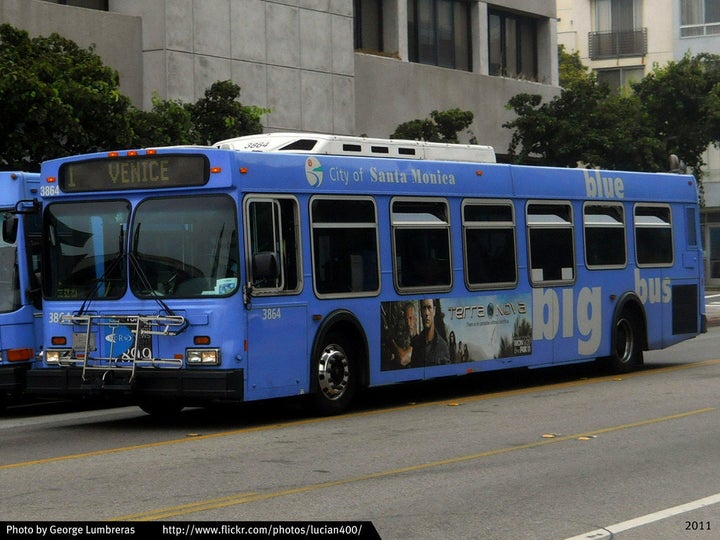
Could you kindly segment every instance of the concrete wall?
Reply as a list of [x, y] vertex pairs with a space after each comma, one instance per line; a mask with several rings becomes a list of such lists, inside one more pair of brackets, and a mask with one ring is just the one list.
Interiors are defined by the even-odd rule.
[[48, 36], [52, 33], [57, 33], [75, 42], [84, 49], [96, 44], [96, 52], [107, 66], [114, 68], [119, 74], [121, 92], [126, 95], [137, 105], [143, 102], [142, 32], [142, 22], [139, 17], [110, 13], [89, 9], [59, 5], [38, 0], [0, 0], [0, 23], [8, 23], [16, 27], [27, 31], [31, 37]]
[[285, 1], [239, 0], [110, 0], [111, 11], [141, 16], [143, 23], [143, 59], [145, 78], [144, 106], [149, 107], [154, 93], [162, 98], [194, 102], [203, 97], [205, 91], [214, 81], [231, 79], [241, 86], [240, 101], [244, 104], [268, 108], [272, 111], [263, 120], [268, 131], [291, 130], [321, 131], [342, 134], [354, 134], [354, 69], [352, 0], [301, 0]]
[[555, 0], [498, 0], [491, 5], [543, 18], [538, 28], [538, 83], [487, 75], [487, 2], [478, 2], [473, 10], [473, 73], [407, 62], [407, 19], [406, 0], [385, 0], [384, 34], [397, 58], [354, 53], [353, 0], [109, 0], [109, 12], [63, 6], [37, 0], [0, 0], [0, 20], [28, 30], [33, 36], [56, 31], [84, 46], [94, 43], [105, 63], [120, 71], [121, 89], [137, 106], [150, 109], [153, 96], [195, 103], [214, 81], [231, 79], [241, 86], [240, 102], [270, 109], [263, 119], [266, 131], [296, 130], [387, 137], [401, 122], [428, 117], [431, 111], [457, 108], [474, 111], [475, 120], [470, 129], [481, 143], [494, 145], [498, 153], [505, 153], [512, 134], [501, 125], [512, 117], [504, 107], [511, 96], [520, 92], [538, 93], [547, 99], [558, 93], [557, 82]]
[[511, 131], [500, 126], [515, 116], [504, 107], [513, 95], [523, 92], [542, 95], [545, 101], [550, 100], [558, 92], [556, 87], [515, 79], [490, 76], [401, 61], [389, 58], [358, 53], [355, 60], [356, 116], [357, 133], [373, 137], [388, 137], [400, 123], [420, 118], [427, 118], [433, 110], [444, 110], [454, 108], [473, 111], [474, 121], [470, 128], [480, 144], [492, 145], [499, 154], [506, 153], [512, 135]]

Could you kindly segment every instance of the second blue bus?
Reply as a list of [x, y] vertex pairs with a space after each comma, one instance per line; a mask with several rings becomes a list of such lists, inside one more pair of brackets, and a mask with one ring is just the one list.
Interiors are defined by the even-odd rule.
[[40, 258], [40, 213], [38, 203], [39, 174], [16, 171], [0, 172], [0, 225], [2, 232], [0, 239], [0, 408], [20, 397], [25, 389], [26, 372], [30, 368], [42, 346], [41, 325]]

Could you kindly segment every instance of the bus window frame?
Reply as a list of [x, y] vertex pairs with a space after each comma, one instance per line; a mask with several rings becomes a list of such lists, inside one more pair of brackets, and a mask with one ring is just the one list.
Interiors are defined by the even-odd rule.
[[[242, 204], [243, 214], [243, 239], [245, 258], [245, 276], [252, 296], [266, 296], [295, 295], [300, 293], [303, 288], [303, 263], [300, 232], [301, 228], [300, 204], [297, 197], [289, 194], [275, 193], [250, 193], [245, 196]], [[254, 203], [270, 203], [278, 207], [279, 215], [279, 220], [277, 228], [279, 232], [279, 239], [282, 246], [279, 259], [276, 263], [279, 274], [279, 285], [272, 287], [263, 287], [253, 282], [253, 260], [250, 216], [249, 206]], [[284, 250], [286, 243], [283, 231], [281, 200], [290, 201], [293, 205], [292, 211], [294, 222], [294, 246], [297, 282], [294, 288], [285, 289], [286, 275], [284, 262], [287, 258], [287, 254]]]
[[[665, 268], [674, 266], [675, 262], [675, 238], [673, 208], [671, 204], [665, 203], [638, 202], [633, 205], [633, 231], [635, 254], [635, 262], [638, 268]], [[638, 229], [667, 229], [670, 234], [669, 242], [670, 250], [670, 260], [662, 263], [648, 262], [641, 262], [639, 258], [640, 253], [638, 249]], [[654, 215], [659, 222], [652, 222], [646, 218], [653, 217], [653, 216], [638, 216], [637, 212], [638, 208], [649, 208], [662, 209], [666, 210], [669, 221], [663, 221], [659, 215]], [[644, 224], [642, 219], [637, 218], [645, 218]]]
[[[452, 217], [450, 201], [446, 198], [440, 197], [420, 197], [398, 196], [390, 199], [389, 213], [391, 228], [393, 272], [393, 280], [396, 291], [400, 294], [435, 293], [447, 293], [453, 289], [454, 275], [452, 233]], [[401, 285], [399, 268], [403, 266], [397, 262], [399, 258], [396, 232], [405, 230], [442, 230], [446, 231], [449, 279], [448, 283], [424, 285]], [[445, 210], [445, 222], [438, 218], [438, 222], [412, 221], [401, 221], [397, 219], [394, 207], [396, 203], [431, 204], [441, 204]]]
[[[312, 196], [308, 202], [309, 227], [313, 288], [315, 295], [319, 298], [377, 297], [381, 292], [382, 288], [381, 279], [381, 252], [379, 228], [379, 215], [376, 197], [365, 195], [338, 195], [324, 194]], [[374, 229], [375, 247], [376, 289], [357, 290], [326, 292], [320, 292], [318, 288], [318, 274], [316, 270], [317, 254], [315, 242], [315, 230], [320, 229], [339, 229], [337, 228], [358, 229]], [[372, 222], [319, 222], [315, 220], [313, 205], [316, 201], [365, 201], [371, 204], [374, 218]]]
[[[463, 252], [463, 270], [466, 287], [470, 290], [505, 289], [516, 288], [519, 282], [518, 261], [518, 244], [516, 215], [514, 202], [510, 199], [483, 199], [469, 198], [463, 200], [461, 206], [461, 217]], [[510, 230], [512, 234], [515, 279], [510, 281], [470, 283], [469, 261], [470, 253], [467, 234], [471, 230], [489, 230], [487, 229]], [[510, 221], [502, 220], [494, 221], [490, 220], [482, 221], [474, 221], [466, 218], [465, 209], [469, 206], [483, 206], [508, 207], [510, 211]]]
[[[527, 264], [529, 275], [529, 282], [532, 287], [541, 287], [567, 285], [574, 285], [578, 280], [576, 264], [577, 260], [575, 234], [576, 228], [573, 203], [567, 200], [531, 199], [526, 202], [525, 211], [526, 226]], [[572, 272], [572, 277], [568, 278], [562, 276], [558, 279], [548, 279], [536, 276], [536, 270], [533, 266], [532, 232], [536, 230], [569, 230], [571, 235], [570, 242], [572, 260], [569, 268]], [[529, 213], [532, 206], [545, 207], [566, 207], [569, 212], [569, 220], [563, 220], [562, 216], [552, 213]], [[532, 216], [553, 216], [562, 221], [552, 220], [533, 220]], [[560, 266], [561, 273], [569, 267]]]
[[[628, 253], [627, 220], [625, 206], [621, 203], [616, 202], [594, 201], [585, 201], [583, 205], [583, 243], [584, 261], [587, 269], [594, 270], [622, 269], [627, 267], [628, 263]], [[605, 229], [610, 228], [623, 228], [624, 254], [624, 264], [595, 264], [588, 261], [588, 241], [587, 232], [588, 228], [601, 228]], [[589, 216], [596, 216], [601, 214], [588, 214], [587, 209], [591, 207], [602, 207], [619, 209], [622, 218], [622, 222], [608, 223], [602, 223], [598, 222], [594, 223], [589, 222]]]

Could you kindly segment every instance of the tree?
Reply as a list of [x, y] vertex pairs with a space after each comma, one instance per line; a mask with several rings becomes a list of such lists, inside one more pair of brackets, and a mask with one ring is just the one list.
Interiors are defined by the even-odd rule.
[[205, 92], [205, 96], [193, 104], [187, 106], [193, 126], [193, 137], [195, 144], [209, 144], [229, 138], [250, 134], [262, 133], [261, 116], [269, 110], [251, 106], [243, 106], [238, 100], [241, 88], [230, 80], [214, 82]]
[[135, 108], [119, 89], [119, 77], [116, 71], [104, 65], [92, 47], [84, 49], [57, 34], [31, 39], [27, 32], [3, 23], [0, 27], [0, 170], [39, 171], [42, 161], [53, 158], [104, 150], [185, 144], [210, 144], [226, 138], [262, 132], [261, 115], [271, 111], [252, 106], [243, 106], [238, 100], [241, 88], [230, 81], [219, 81], [210, 86], [204, 97], [194, 104], [186, 104], [176, 100], [163, 100], [154, 95], [152, 110], [146, 111]]
[[519, 94], [511, 98], [507, 106], [516, 113], [516, 118], [502, 126], [514, 130], [508, 152], [513, 162], [520, 163], [534, 162], [553, 166], [574, 167], [580, 162], [592, 166], [619, 169], [660, 171], [666, 169], [667, 161], [647, 119], [647, 114], [637, 96], [624, 93], [611, 93], [607, 86], [598, 83], [596, 76], [581, 64], [578, 53], [567, 54], [561, 46], [560, 53], [561, 93], [546, 104], [539, 95]]
[[[399, 125], [389, 138], [396, 139], [420, 140], [431, 142], [459, 143], [458, 133], [469, 127], [473, 120], [474, 116], [472, 112], [455, 108], [444, 111], [432, 111], [429, 118], [412, 120]], [[477, 141], [469, 130], [471, 144]]]
[[153, 146], [161, 146], [185, 144], [192, 144], [191, 134], [193, 125], [189, 110], [185, 104], [176, 100], [162, 100], [155, 94], [152, 99], [153, 107], [149, 112], [133, 108], [129, 111], [130, 117], [130, 123], [133, 127], [133, 137], [132, 146], [138, 148]]
[[650, 124], [664, 148], [666, 155], [676, 154], [693, 170], [698, 178], [702, 177], [703, 155], [708, 146], [720, 143], [720, 56], [706, 53], [702, 53], [695, 56], [687, 54], [678, 62], [673, 61], [662, 67], [657, 67], [641, 81], [631, 84], [634, 92], [642, 102], [647, 113]]
[[127, 112], [130, 106], [129, 99], [119, 92], [117, 72], [103, 65], [93, 48], [82, 49], [73, 42], [55, 34], [45, 37], [30, 38], [27, 32], [3, 23], [0, 27], [0, 136], [0, 169], [37, 171], [42, 160], [111, 147], [122, 148], [128, 144], [131, 134]]
[[720, 143], [720, 56], [705, 53], [694, 56], [686, 55], [681, 61], [668, 63], [665, 67], [657, 67], [643, 79], [614, 94], [582, 65], [577, 53], [571, 55], [560, 49], [561, 94], [545, 104], [538, 95], [519, 94], [511, 98], [507, 105], [518, 116], [503, 126], [514, 130], [508, 151], [514, 162], [523, 163], [535, 160], [548, 165], [575, 166], [579, 160], [591, 166], [630, 170], [661, 171], [668, 169], [668, 159], [671, 154], [677, 155], [691, 168], [698, 180], [702, 177], [703, 154], [709, 145]]

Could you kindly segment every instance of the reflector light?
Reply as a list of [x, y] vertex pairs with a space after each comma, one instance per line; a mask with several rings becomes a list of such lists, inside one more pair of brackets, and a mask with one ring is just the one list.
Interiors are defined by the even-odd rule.
[[195, 336], [193, 339], [193, 343], [196, 345], [209, 345], [211, 341], [209, 336]]
[[7, 359], [11, 362], [17, 362], [29, 360], [34, 357], [34, 350], [31, 348], [22, 348], [20, 349], [9, 349]]
[[46, 181], [49, 183], [55, 183], [57, 180], [57, 178], [55, 177], [47, 177]]
[[157, 154], [157, 150], [155, 149], [148, 149], [147, 152], [148, 155], [155, 155]]
[[222, 171], [222, 167], [212, 167], [210, 170], [211, 173], [221, 173]]
[[241, 167], [240, 169], [240, 173], [243, 174], [247, 174], [249, 171], [250, 170], [246, 167]]
[[113, 158], [119, 157], [119, 152], [115, 151], [113, 151], [108, 153], [108, 157]]
[[67, 338], [63, 336], [53, 336], [51, 339], [51, 344], [56, 346], [60, 346], [68, 344], [67, 343]]
[[138, 156], [138, 152], [133, 150], [128, 152], [128, 156], [134, 157]]

